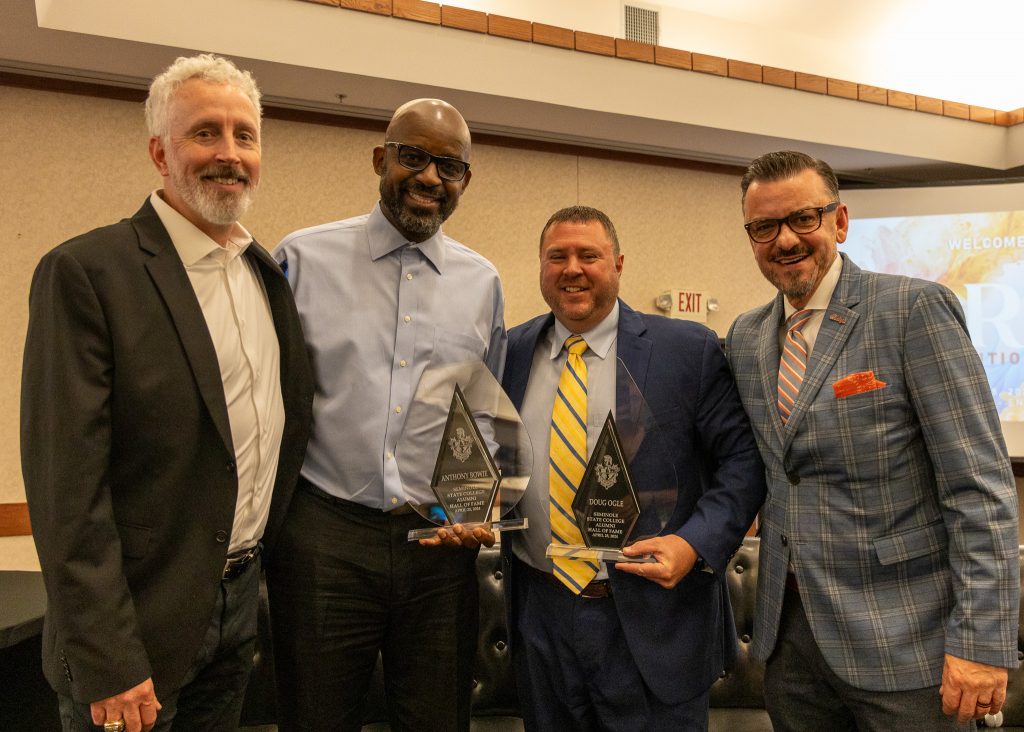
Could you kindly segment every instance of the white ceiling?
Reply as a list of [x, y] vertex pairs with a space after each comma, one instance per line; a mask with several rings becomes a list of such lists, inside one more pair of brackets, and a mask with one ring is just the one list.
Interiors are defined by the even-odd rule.
[[[933, 97], [1004, 110], [1024, 108], [1024, 88], [1020, 73], [1020, 31], [1024, 22], [1024, 3], [1016, 0], [674, 0], [625, 0], [631, 4], [658, 9], [662, 45], [863, 83]], [[621, 35], [621, 0], [459, 0], [458, 4], [485, 11], [526, 18], [598, 33]]]
[[[290, 0], [85, 0], [0, 0], [0, 70], [145, 88], [148, 80], [181, 52], [210, 50], [234, 57], [255, 72], [269, 103], [279, 106], [384, 120], [399, 103], [416, 96], [442, 96], [459, 106], [476, 132], [739, 165], [767, 150], [793, 146], [823, 157], [852, 179], [893, 184], [1016, 178], [1024, 165], [1024, 128], [1002, 128], [568, 51]], [[747, 40], [739, 53], [687, 43], [667, 44], [865, 82], [873, 80], [774, 60], [762, 54], [835, 46], [837, 57], [856, 56], [845, 45], [853, 27], [863, 35], [878, 31], [877, 20], [916, 17], [916, 28], [925, 27], [922, 6], [934, 9], [947, 4], [936, 0], [862, 0], [847, 4], [824, 0], [812, 4], [795, 0], [724, 0], [714, 4], [671, 0], [657, 4], [688, 15], [686, 26], [706, 43]], [[615, 35], [620, 0], [462, 0], [458, 5]], [[576, 11], [575, 17], [545, 17], [544, 13]], [[977, 50], [958, 47], [946, 51], [969, 56]], [[995, 0], [973, 0], [972, 7], [995, 5]]]

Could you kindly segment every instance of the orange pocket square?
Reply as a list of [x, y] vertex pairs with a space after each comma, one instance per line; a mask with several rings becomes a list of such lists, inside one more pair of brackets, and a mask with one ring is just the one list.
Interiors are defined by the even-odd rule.
[[837, 381], [833, 385], [833, 390], [837, 399], [846, 397], [878, 389], [884, 388], [887, 384], [876, 379], [873, 371], [867, 371], [850, 374]]

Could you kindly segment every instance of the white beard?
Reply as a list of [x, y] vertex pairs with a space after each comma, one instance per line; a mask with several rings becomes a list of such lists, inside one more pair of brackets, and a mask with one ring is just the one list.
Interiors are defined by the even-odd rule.
[[[203, 177], [217, 171], [227, 172], [229, 167], [214, 167], [203, 170], [196, 176], [188, 176], [175, 164], [168, 165], [169, 175], [174, 186], [188, 206], [194, 210], [208, 223], [216, 225], [232, 225], [250, 208], [255, 196], [255, 187], [249, 182], [240, 194], [212, 190], [203, 182]], [[232, 170], [232, 175], [243, 176], [239, 170]]]

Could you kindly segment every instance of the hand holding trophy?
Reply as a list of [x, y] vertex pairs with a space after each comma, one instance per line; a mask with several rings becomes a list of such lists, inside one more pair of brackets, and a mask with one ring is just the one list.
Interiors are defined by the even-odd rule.
[[495, 533], [528, 528], [526, 519], [508, 517], [529, 483], [532, 449], [529, 438], [517, 412], [493, 376], [480, 361], [434, 366], [424, 373], [410, 409], [404, 442], [398, 446], [397, 458], [404, 491], [411, 506], [434, 526], [409, 531], [409, 539], [432, 545], [443, 544], [473, 548], [478, 544], [493, 545]]

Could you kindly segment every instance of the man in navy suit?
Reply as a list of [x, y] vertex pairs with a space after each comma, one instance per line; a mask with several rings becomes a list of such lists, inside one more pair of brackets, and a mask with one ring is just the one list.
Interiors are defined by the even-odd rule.
[[767, 663], [765, 681], [768, 713], [776, 730], [974, 729], [971, 719], [999, 711], [1005, 698], [1008, 668], [1016, 667], [1019, 590], [1017, 501], [1012, 474], [990, 389], [955, 294], [937, 283], [864, 271], [836, 249], [846, 238], [850, 218], [829, 164], [798, 152], [775, 152], [754, 160], [742, 181], [745, 226], [755, 261], [779, 293], [768, 304], [739, 316], [729, 334], [727, 350], [767, 468], [768, 494], [762, 517], [753, 654]]
[[[540, 246], [541, 290], [552, 311], [511, 330], [503, 385], [523, 417], [534, 447], [532, 479], [518, 510], [531, 521], [529, 530], [508, 535], [510, 621], [516, 679], [527, 729], [706, 730], [710, 686], [735, 657], [735, 635], [723, 571], [765, 497], [763, 465], [716, 334], [701, 325], [637, 313], [616, 297], [623, 263], [614, 226], [604, 212], [577, 205], [554, 213], [543, 229]], [[626, 547], [627, 555], [653, 555], [655, 563], [603, 563], [585, 587], [558, 580], [545, 553], [552, 536], [549, 514], [549, 455], [553, 408], [566, 355], [563, 343], [575, 333], [586, 339], [586, 454], [591, 452], [609, 411], [616, 411], [620, 361], [643, 394], [668, 445], [677, 484], [663, 532]]]

